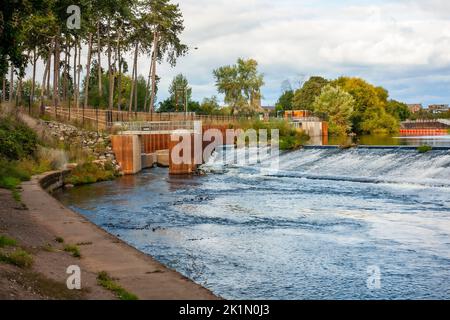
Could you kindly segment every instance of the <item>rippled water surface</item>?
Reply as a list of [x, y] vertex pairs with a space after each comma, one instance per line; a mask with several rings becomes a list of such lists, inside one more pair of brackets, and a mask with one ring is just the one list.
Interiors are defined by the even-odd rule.
[[[101, 227], [155, 258], [207, 287], [224, 298], [249, 299], [450, 299], [450, 152], [436, 151], [421, 155], [413, 150], [304, 150], [281, 155], [280, 170], [262, 173], [253, 166], [224, 166], [219, 159], [220, 153], [206, 166], [213, 170], [223, 172], [199, 177], [169, 178], [166, 169], [153, 169], [131, 177], [56, 193], [59, 199]], [[375, 291], [367, 288], [367, 268], [376, 265], [381, 270], [381, 287]]]

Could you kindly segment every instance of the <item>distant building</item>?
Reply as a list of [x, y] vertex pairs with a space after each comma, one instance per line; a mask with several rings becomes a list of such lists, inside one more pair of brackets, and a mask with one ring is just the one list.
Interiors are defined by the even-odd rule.
[[306, 118], [311, 117], [313, 116], [312, 112], [308, 110], [289, 110], [284, 112], [284, 118], [287, 119], [294, 120]]
[[448, 104], [434, 104], [436, 105], [431, 105], [428, 107], [429, 111], [435, 114], [438, 114], [448, 112], [450, 109]]
[[407, 105], [411, 113], [415, 114], [416, 113], [421, 112], [419, 111], [423, 110], [423, 105], [421, 104], [409, 104]]
[[262, 106], [262, 110], [263, 108], [265, 112], [274, 113], [276, 108], [275, 106]]

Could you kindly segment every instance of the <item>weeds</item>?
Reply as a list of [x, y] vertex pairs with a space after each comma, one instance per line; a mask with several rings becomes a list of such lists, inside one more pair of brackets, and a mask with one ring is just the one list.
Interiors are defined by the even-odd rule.
[[67, 245], [64, 247], [64, 251], [72, 254], [72, 256], [77, 258], [81, 258], [81, 254], [79, 248], [75, 245]]
[[80, 165], [73, 170], [65, 180], [65, 184], [79, 185], [96, 183], [97, 182], [112, 180], [116, 178], [118, 174], [114, 171], [113, 167], [107, 164], [103, 167], [94, 163], [84, 163], [86, 164]]
[[32, 266], [33, 262], [33, 257], [27, 252], [21, 249], [19, 249], [9, 252], [1, 252], [0, 250], [0, 261], [11, 264], [17, 266], [21, 268], [28, 268]]
[[59, 243], [64, 243], [64, 239], [61, 237], [57, 237], [56, 236], [55, 241]]
[[120, 300], [138, 300], [137, 296], [129, 292], [125, 289], [123, 288], [112, 279], [107, 272], [103, 271], [98, 274], [97, 279], [98, 284], [106, 289], [111, 291], [115, 293]]
[[16, 246], [17, 245], [17, 241], [14, 239], [2, 235], [1, 237], [0, 235], [0, 248], [8, 247], [12, 246]]

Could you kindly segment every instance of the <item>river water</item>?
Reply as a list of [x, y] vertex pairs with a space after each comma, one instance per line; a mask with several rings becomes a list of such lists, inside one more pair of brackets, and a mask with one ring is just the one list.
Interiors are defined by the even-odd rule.
[[221, 163], [222, 152], [216, 153], [207, 165], [213, 172], [205, 176], [191, 177], [169, 177], [166, 169], [154, 169], [113, 181], [56, 192], [57, 198], [104, 229], [227, 299], [450, 299], [450, 151], [437, 151], [421, 154], [414, 150], [320, 150], [310, 149], [281, 154], [279, 171], [261, 172], [257, 166], [232, 166]]

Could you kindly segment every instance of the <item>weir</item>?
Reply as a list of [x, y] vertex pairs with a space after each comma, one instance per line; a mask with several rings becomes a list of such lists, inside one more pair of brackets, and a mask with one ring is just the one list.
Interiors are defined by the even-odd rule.
[[[157, 165], [169, 168], [169, 173], [173, 175], [184, 174], [191, 174], [195, 172], [199, 163], [195, 159], [195, 141], [200, 142], [201, 155], [209, 143], [204, 143], [201, 137], [206, 130], [213, 129], [219, 130], [224, 136], [228, 126], [219, 124], [215, 125], [211, 124], [203, 125], [202, 121], [166, 121], [162, 122], [118, 122], [114, 124], [114, 128], [120, 133], [112, 136], [112, 147], [118, 161], [125, 175], [136, 174], [142, 170]], [[180, 157], [184, 156], [183, 152], [188, 152], [191, 161], [188, 164], [184, 163], [175, 163], [171, 157], [172, 151], [178, 144], [179, 140], [171, 141], [174, 134], [181, 136], [190, 135], [191, 146], [181, 152]]]

